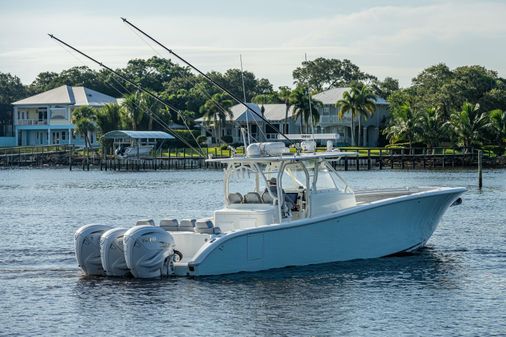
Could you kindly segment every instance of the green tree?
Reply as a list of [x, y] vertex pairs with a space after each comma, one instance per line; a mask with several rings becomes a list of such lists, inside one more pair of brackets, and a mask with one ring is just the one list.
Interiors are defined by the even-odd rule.
[[12, 75], [9, 73], [0, 73], [0, 104], [5, 105], [9, 105], [13, 102], [26, 97], [27, 91], [24, 85], [20, 81], [19, 77]]
[[[369, 118], [374, 112], [376, 99], [369, 87], [361, 83], [354, 82], [350, 90], [343, 93], [343, 98], [336, 102], [336, 106], [338, 109], [338, 115], [341, 120], [346, 112], [351, 112], [351, 126], [352, 144], [356, 145], [360, 146], [361, 138], [361, 121], [362, 117]], [[355, 144], [354, 137], [354, 118], [358, 118], [359, 127], [358, 134], [358, 142]]]
[[448, 133], [448, 129], [443, 116], [441, 109], [437, 108], [430, 108], [421, 112], [414, 116], [418, 137], [418, 141], [422, 142], [429, 148], [433, 148], [438, 146], [441, 144], [442, 140], [446, 138]]
[[391, 78], [393, 77], [387, 77], [382, 81], [378, 81], [380, 80], [373, 81], [372, 88], [376, 96], [382, 97], [386, 99], [392, 94], [400, 89], [399, 86], [399, 81], [396, 79]]
[[488, 115], [480, 111], [479, 103], [474, 105], [468, 102], [464, 102], [461, 109], [452, 113], [447, 124], [454, 138], [457, 140], [458, 144], [466, 148], [473, 146], [481, 146], [484, 138], [484, 133], [486, 130], [488, 122]]
[[232, 120], [233, 116], [231, 109], [233, 102], [227, 94], [217, 93], [207, 100], [201, 108], [201, 112], [203, 115], [204, 119], [208, 125], [212, 122], [212, 126], [214, 130], [214, 137], [217, 143], [221, 137], [222, 133], [222, 126], [226, 121], [227, 117]]
[[[211, 72], [207, 74], [211, 78], [238, 98], [243, 99], [243, 77], [244, 79], [244, 85], [246, 100], [247, 102], [251, 101], [254, 96], [261, 95], [270, 94], [274, 92], [272, 85], [267, 79], [257, 79], [253, 73], [248, 71], [242, 71], [239, 69], [229, 69], [224, 73], [222, 74], [218, 72]], [[216, 92], [221, 92], [221, 90], [217, 91], [216, 87], [211, 89]]]
[[144, 111], [141, 105], [141, 93], [136, 92], [125, 96], [121, 106], [124, 112], [127, 122], [131, 127], [133, 131], [137, 130], [144, 116]]
[[120, 105], [113, 103], [109, 103], [95, 111], [95, 118], [97, 127], [101, 134], [104, 134], [110, 131], [117, 130], [122, 128], [122, 113]]
[[334, 87], [346, 86], [356, 81], [376, 80], [376, 77], [362, 72], [359, 67], [354, 64], [349, 60], [329, 59], [320, 57], [314, 60], [302, 62], [302, 66], [297, 68], [293, 71], [293, 77], [296, 84], [302, 84], [310, 87], [317, 91], [322, 91]]
[[290, 88], [286, 86], [280, 86], [279, 89], [278, 94], [277, 92], [279, 98], [285, 105], [285, 115], [284, 132], [286, 135], [289, 131], [288, 129], [289, 125], [289, 121], [288, 116], [291, 105], [290, 97], [292, 92]]
[[352, 93], [356, 96], [358, 119], [359, 128], [358, 137], [358, 141], [359, 147], [362, 140], [361, 134], [362, 130], [361, 123], [362, 118], [368, 119], [374, 113], [376, 105], [376, 98], [369, 87], [361, 83], [357, 83], [352, 86]]
[[388, 125], [383, 132], [389, 140], [391, 144], [401, 142], [408, 142], [411, 149], [414, 142], [416, 141], [418, 133], [420, 129], [417, 123], [420, 120], [416, 118], [416, 113], [409, 103], [405, 103], [396, 109], [391, 111], [391, 117]]
[[497, 145], [504, 151], [506, 144], [506, 112], [500, 109], [496, 109], [488, 112], [489, 118], [489, 122], [488, 126], [493, 130], [494, 138]]
[[293, 115], [296, 119], [300, 119], [300, 127], [301, 133], [307, 133], [311, 130], [308, 130], [310, 125], [315, 125], [319, 120], [319, 110], [323, 104], [321, 102], [310, 98], [308, 91], [305, 86], [299, 85], [291, 92], [289, 96], [289, 100], [290, 106], [293, 106]]
[[88, 106], [81, 106], [76, 108], [72, 112], [72, 123], [74, 124], [75, 132], [79, 134], [84, 138], [85, 142], [85, 146], [88, 150], [91, 145], [90, 137], [89, 135], [96, 130], [96, 113], [94, 109]]

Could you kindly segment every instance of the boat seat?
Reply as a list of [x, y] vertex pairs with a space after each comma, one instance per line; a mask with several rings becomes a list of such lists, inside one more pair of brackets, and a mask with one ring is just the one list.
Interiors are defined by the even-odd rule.
[[196, 219], [182, 219], [180, 223], [178, 229], [180, 231], [189, 231], [193, 232], [195, 228]]
[[218, 227], [214, 227], [213, 223], [210, 219], [206, 218], [205, 219], [201, 219], [197, 220], [195, 230], [197, 233], [206, 234], [220, 234], [221, 232], [220, 228]]
[[153, 219], [140, 219], [142, 220], [138, 220], [135, 225], [136, 226], [148, 225], [155, 226], [155, 223]]
[[257, 192], [248, 192], [248, 193], [244, 195], [244, 203], [262, 203], [262, 199], [259, 193]]
[[179, 224], [177, 219], [162, 219], [160, 222], [160, 227], [166, 230], [167, 231], [178, 231], [179, 229]]
[[272, 204], [274, 200], [272, 196], [271, 196], [267, 190], [265, 191], [264, 191], [262, 195], [262, 199], [263, 203], [270, 204]]
[[236, 192], [238, 193], [229, 193], [228, 196], [228, 200], [230, 204], [239, 204], [243, 202], [243, 197], [240, 193]]

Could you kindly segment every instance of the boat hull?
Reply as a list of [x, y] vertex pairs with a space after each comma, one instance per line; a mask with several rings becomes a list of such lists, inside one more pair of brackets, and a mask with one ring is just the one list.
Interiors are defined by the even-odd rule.
[[177, 268], [176, 272], [181, 275], [215, 275], [247, 271], [248, 272], [277, 268], [361, 259], [376, 258], [401, 252], [414, 250], [424, 245], [433, 233], [446, 210], [465, 190], [464, 188], [441, 188], [374, 202], [345, 209], [329, 215], [282, 224], [252, 228], [226, 234], [205, 244], [188, 264], [187, 268]]

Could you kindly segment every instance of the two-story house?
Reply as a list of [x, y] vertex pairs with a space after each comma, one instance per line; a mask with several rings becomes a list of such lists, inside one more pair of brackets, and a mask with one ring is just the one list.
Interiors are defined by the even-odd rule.
[[[71, 144], [84, 145], [84, 139], [73, 132], [74, 126], [72, 123], [72, 111], [76, 108], [82, 106], [88, 106], [96, 108], [103, 106], [110, 103], [117, 103], [117, 99], [85, 87], [79, 86], [74, 87], [65, 85], [50, 90], [12, 103], [14, 107], [14, 114], [13, 114], [15, 134], [18, 146], [35, 145], [62, 144]], [[92, 145], [97, 144], [96, 134], [91, 132], [90, 137]]]
[[[348, 91], [352, 88], [332, 88], [312, 96], [313, 99], [322, 102], [323, 106], [320, 110], [320, 117], [316, 132], [319, 133], [334, 133], [339, 135], [339, 143], [348, 145], [352, 144], [351, 131], [352, 133], [351, 112], [345, 113], [342, 118], [338, 118], [338, 109], [335, 104], [342, 98], [345, 91]], [[359, 117], [355, 115], [354, 124], [354, 137], [356, 145], [365, 146], [377, 146], [380, 133], [380, 127], [382, 123], [389, 115], [388, 102], [384, 99], [380, 97], [376, 97], [375, 105], [375, 110], [369, 118], [361, 117], [361, 139], [358, 140]]]

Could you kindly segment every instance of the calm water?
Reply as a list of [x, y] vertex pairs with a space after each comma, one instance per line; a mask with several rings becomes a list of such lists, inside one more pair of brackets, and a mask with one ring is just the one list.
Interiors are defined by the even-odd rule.
[[191, 217], [204, 216], [222, 204], [222, 173], [217, 171], [194, 171], [137, 173], [87, 172], [43, 169], [39, 170], [0, 170], [0, 335], [70, 335], [237, 336], [268, 335], [296, 336], [353, 335], [357, 336], [456, 335], [506, 335], [506, 171], [487, 171], [484, 176], [485, 189], [477, 192], [475, 171], [433, 172], [350, 172], [343, 175], [355, 188], [429, 185], [466, 186], [470, 191], [465, 194], [463, 205], [449, 210], [426, 248], [414, 256], [377, 259], [256, 273], [196, 279], [181, 278], [158, 281], [84, 279], [76, 266], [73, 249], [73, 232], [84, 223], [101, 222], [129, 226], [142, 217], [158, 219], [166, 216]]

